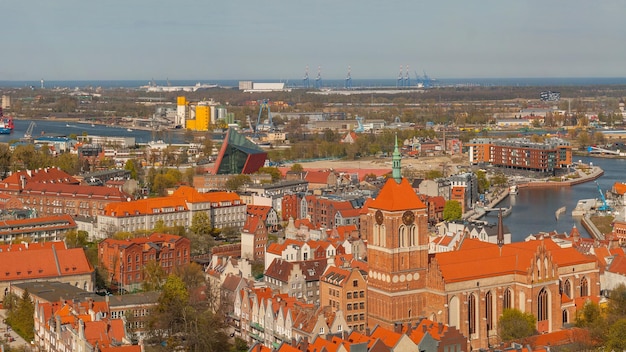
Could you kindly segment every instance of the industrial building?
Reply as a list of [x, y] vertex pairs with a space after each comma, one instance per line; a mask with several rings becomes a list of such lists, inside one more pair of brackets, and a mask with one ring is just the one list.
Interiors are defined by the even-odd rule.
[[194, 131], [208, 131], [211, 125], [217, 124], [218, 120], [224, 120], [227, 124], [229, 117], [226, 109], [212, 100], [197, 102], [190, 102], [183, 96], [179, 96], [177, 99], [177, 105], [175, 125], [180, 127]]

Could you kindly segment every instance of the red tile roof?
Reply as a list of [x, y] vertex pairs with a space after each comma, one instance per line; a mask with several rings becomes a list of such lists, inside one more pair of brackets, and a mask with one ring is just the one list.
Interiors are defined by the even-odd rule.
[[427, 208], [419, 198], [407, 180], [403, 178], [399, 184], [393, 179], [389, 179], [385, 184], [376, 198], [368, 204], [368, 207], [376, 209], [391, 211], [396, 211]]
[[61, 276], [67, 276], [87, 274], [92, 273], [94, 269], [89, 263], [82, 248], [65, 249], [64, 243], [55, 242], [55, 244], [49, 248], [37, 248], [37, 246], [30, 245], [28, 249], [5, 251], [0, 252], [0, 281], [29, 280], [53, 278]]
[[[596, 258], [582, 254], [574, 248], [562, 248], [551, 240], [518, 242], [504, 245], [500, 251], [498, 245], [479, 241], [475, 239], [465, 239], [459, 251], [438, 253], [434, 255], [439, 264], [444, 280], [448, 282], [466, 281], [470, 279], [517, 273], [525, 276], [539, 246], [544, 245], [551, 254], [553, 261], [560, 267], [582, 263], [596, 262]], [[478, 266], [472, 264], [478, 262], [482, 264]]]
[[17, 171], [0, 182], [0, 189], [4, 189], [16, 191], [22, 189], [21, 178], [27, 183], [37, 183], [74, 184], [78, 185], [79, 181], [67, 173], [57, 168], [43, 168], [45, 169], [27, 170]]
[[313, 184], [322, 184], [326, 185], [328, 182], [328, 178], [332, 171], [327, 170], [321, 171], [323, 170], [309, 170], [311, 171], [307, 171], [305, 176], [305, 180]]
[[386, 346], [394, 348], [400, 340], [403, 335], [382, 327], [378, 325], [371, 334], [370, 337], [376, 339], [380, 339]]

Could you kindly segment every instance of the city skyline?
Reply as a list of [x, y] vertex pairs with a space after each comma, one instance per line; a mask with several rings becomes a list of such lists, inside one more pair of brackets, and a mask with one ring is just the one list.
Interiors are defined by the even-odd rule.
[[325, 0], [309, 3], [278, 1], [260, 5], [248, 0], [206, 3], [189, 0], [174, 2], [137, 0], [133, 1], [86, 2], [74, 0], [52, 3], [28, 0], [4, 4], [4, 24], [8, 34], [3, 39], [3, 64], [0, 68], [0, 80], [147, 80], [274, 79], [278, 80], [303, 78], [307, 66], [310, 81], [314, 81], [320, 68], [322, 79], [343, 79], [350, 69], [352, 78], [394, 79], [401, 69], [412, 78], [425, 73], [434, 78], [562, 77], [626, 77], [626, 48], [621, 41], [624, 31], [621, 25], [624, 7], [621, 1], [604, 1], [600, 3], [577, 1], [472, 2], [450, 1], [395, 2], [355, 1], [332, 2]]

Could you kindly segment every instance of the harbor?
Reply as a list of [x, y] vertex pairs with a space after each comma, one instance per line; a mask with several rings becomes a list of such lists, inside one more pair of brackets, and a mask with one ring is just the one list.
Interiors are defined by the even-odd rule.
[[543, 232], [556, 231], [560, 233], [570, 233], [573, 227], [577, 227], [583, 236], [587, 237], [600, 238], [601, 233], [585, 223], [590, 223], [589, 217], [579, 216], [572, 216], [571, 210], [575, 209], [580, 200], [591, 199], [595, 201], [598, 197], [598, 185], [603, 189], [610, 189], [615, 182], [625, 182], [621, 172], [626, 166], [626, 160], [604, 159], [589, 157], [581, 159], [581, 164], [589, 166], [578, 169], [579, 178], [561, 181], [535, 180], [525, 180], [517, 184], [515, 189], [502, 187], [488, 193], [484, 206], [477, 206], [464, 214], [463, 218], [468, 221], [493, 223], [497, 223], [498, 211], [487, 211], [498, 209], [510, 209], [510, 215], [503, 218], [504, 224], [512, 231], [512, 241], [522, 241], [529, 235]]

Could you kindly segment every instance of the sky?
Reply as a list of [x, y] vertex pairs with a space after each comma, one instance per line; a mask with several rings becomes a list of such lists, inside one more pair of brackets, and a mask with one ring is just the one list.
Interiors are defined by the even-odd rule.
[[278, 80], [303, 79], [307, 65], [311, 82], [320, 71], [323, 79], [343, 79], [350, 68], [352, 78], [396, 78], [402, 65], [405, 72], [407, 64], [411, 78], [424, 73], [436, 78], [626, 77], [626, 3], [622, 0], [546, 0], [540, 1], [468, 0], [358, 0], [270, 0], [264, 1], [242, 0], [108, 0], [104, 1], [66, 0], [3, 0], [0, 5], [3, 33], [1, 37], [0, 80], [149, 80], [274, 79]]

